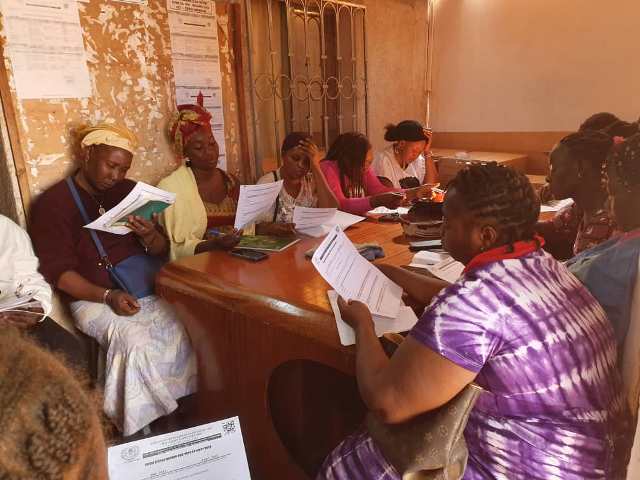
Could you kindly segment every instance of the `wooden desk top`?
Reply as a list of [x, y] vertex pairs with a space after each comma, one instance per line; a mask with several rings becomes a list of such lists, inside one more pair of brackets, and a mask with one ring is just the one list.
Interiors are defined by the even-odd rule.
[[[227, 308], [253, 317], [258, 321], [268, 320], [289, 330], [339, 347], [337, 331], [326, 293], [330, 287], [314, 268], [310, 259], [305, 258], [305, 252], [321, 243], [322, 238], [303, 237], [300, 241], [282, 252], [271, 253], [267, 260], [254, 263], [233, 256], [224, 251], [215, 251], [184, 258], [166, 265], [158, 276], [158, 284], [163, 288], [186, 291], [192, 296], [196, 295], [223, 304]], [[376, 242], [382, 246], [386, 256], [378, 262], [402, 265], [409, 264], [413, 254], [409, 249], [400, 224], [379, 222], [369, 219], [349, 228], [346, 233], [354, 243]], [[291, 322], [292, 317], [305, 317], [304, 327], [298, 322]]]

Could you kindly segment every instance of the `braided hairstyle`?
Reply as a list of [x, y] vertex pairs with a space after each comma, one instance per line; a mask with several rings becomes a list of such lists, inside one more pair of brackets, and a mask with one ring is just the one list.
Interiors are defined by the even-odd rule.
[[613, 137], [601, 131], [591, 130], [584, 130], [567, 135], [558, 143], [568, 149], [572, 158], [577, 159], [581, 171], [585, 167], [589, 168], [594, 172], [600, 172], [613, 145]]
[[579, 131], [584, 131], [591, 130], [595, 131], [602, 130], [608, 127], [614, 123], [621, 120], [615, 115], [609, 112], [600, 112], [592, 115], [583, 121], [579, 128]]
[[493, 219], [497, 222], [500, 244], [512, 244], [518, 241], [534, 239], [536, 226], [540, 209], [540, 203], [531, 184], [525, 175], [509, 167], [496, 165], [495, 161], [484, 165], [472, 165], [460, 171], [450, 183], [448, 188], [454, 188], [471, 214], [478, 219]]
[[348, 132], [338, 136], [329, 149], [326, 155], [326, 159], [336, 161], [339, 171], [341, 187], [346, 197], [354, 198], [358, 198], [365, 195], [364, 179], [364, 167], [367, 154], [371, 148], [371, 144], [366, 136], [357, 132]]
[[[12, 328], [4, 327], [0, 338], [0, 441], [0, 480], [62, 480], [67, 472], [82, 459], [80, 453], [85, 446], [92, 444], [93, 435], [92, 420], [97, 421], [95, 408], [79, 383], [54, 355], [41, 349]], [[85, 466], [91, 471], [93, 462], [90, 458]], [[90, 478], [86, 469], [82, 478]]]
[[609, 179], [622, 187], [629, 193], [640, 193], [640, 132], [625, 140], [624, 142], [613, 149], [607, 158], [607, 170], [609, 174]]

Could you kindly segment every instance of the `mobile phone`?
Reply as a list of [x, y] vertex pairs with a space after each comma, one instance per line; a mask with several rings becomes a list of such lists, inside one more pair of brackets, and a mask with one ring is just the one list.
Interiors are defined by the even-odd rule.
[[426, 240], [423, 241], [410, 242], [410, 251], [433, 250], [442, 248], [442, 240]]
[[268, 254], [255, 250], [248, 249], [242, 248], [237, 248], [230, 251], [230, 254], [253, 262], [257, 262], [268, 258], [269, 256]]

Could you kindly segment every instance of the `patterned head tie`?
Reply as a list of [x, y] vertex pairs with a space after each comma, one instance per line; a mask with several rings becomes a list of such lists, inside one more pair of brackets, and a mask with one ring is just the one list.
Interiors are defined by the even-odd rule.
[[78, 131], [81, 139], [81, 147], [86, 148], [92, 145], [106, 145], [123, 149], [135, 155], [135, 150], [138, 144], [136, 136], [127, 128], [119, 125], [103, 123], [96, 125], [83, 128]]
[[169, 134], [170, 139], [173, 143], [174, 149], [179, 158], [184, 158], [184, 148], [191, 136], [200, 131], [211, 131], [211, 125], [210, 123], [212, 116], [205, 108], [198, 105], [190, 104], [178, 105], [177, 111], [174, 115], [170, 123]]
[[619, 184], [623, 186], [627, 192], [631, 193], [637, 190], [640, 186], [640, 133], [628, 138], [613, 149], [607, 160], [607, 167], [615, 172], [616, 180]]

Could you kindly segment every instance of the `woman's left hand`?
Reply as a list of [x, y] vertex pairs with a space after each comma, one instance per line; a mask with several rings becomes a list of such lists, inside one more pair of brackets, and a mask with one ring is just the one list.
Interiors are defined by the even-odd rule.
[[369, 324], [373, 325], [373, 320], [370, 312], [367, 306], [360, 301], [352, 300], [345, 301], [342, 297], [338, 297], [338, 304], [341, 314], [342, 319], [355, 330], [364, 325]]
[[131, 229], [144, 243], [146, 245], [151, 245], [155, 236], [159, 233], [156, 228], [158, 221], [158, 214], [154, 213], [151, 221], [145, 219], [139, 216], [129, 216], [127, 220], [127, 227]]

